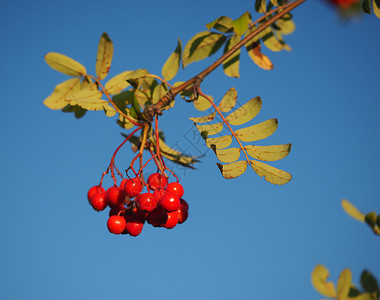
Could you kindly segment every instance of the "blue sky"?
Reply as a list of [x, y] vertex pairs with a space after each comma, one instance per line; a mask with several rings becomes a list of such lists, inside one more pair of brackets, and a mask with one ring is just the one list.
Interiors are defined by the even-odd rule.
[[[2, 245], [0, 249], [0, 299], [306, 299], [321, 299], [310, 283], [310, 274], [317, 263], [328, 266], [334, 282], [344, 268], [351, 268], [356, 284], [364, 267], [380, 277], [379, 241], [366, 226], [348, 217], [341, 209], [340, 199], [347, 198], [365, 212], [373, 210], [380, 214], [379, 155], [379, 113], [380, 21], [371, 15], [348, 22], [342, 21], [331, 7], [320, 1], [309, 1], [294, 11], [297, 30], [286, 39], [294, 51], [275, 53], [263, 48], [274, 64], [274, 71], [264, 71], [258, 68], [243, 51], [240, 79], [227, 78], [219, 68], [201, 85], [204, 92], [219, 100], [230, 87], [235, 87], [242, 104], [257, 95], [263, 99], [263, 107], [255, 123], [274, 117], [280, 121], [276, 134], [257, 144], [264, 145], [293, 143], [291, 155], [273, 165], [292, 173], [293, 180], [285, 186], [273, 186], [249, 170], [238, 179], [224, 180], [218, 171], [214, 154], [209, 151], [194, 171], [178, 170], [190, 208], [188, 221], [172, 230], [164, 230], [147, 226], [138, 238], [110, 235], [106, 229], [107, 213], [95, 213], [87, 203], [86, 191], [98, 182], [115, 149], [122, 141], [119, 127], [102, 113], [90, 112], [81, 120], [76, 120], [72, 115], [50, 110], [41, 103], [65, 77], [49, 68], [44, 59], [45, 54], [53, 51], [63, 53], [81, 62], [93, 75], [99, 37], [106, 31], [114, 42], [115, 51], [110, 76], [143, 67], [159, 75], [162, 65], [176, 46], [178, 36], [184, 44], [196, 33], [206, 29], [204, 25], [222, 15], [238, 18], [245, 10], [254, 11], [254, 0], [232, 1], [120, 1], [3, 1], [0, 10], [2, 71], [1, 76], [3, 111], [1, 119], [1, 163], [2, 207], [0, 214]], [[177, 145], [196, 156], [208, 149], [196, 139], [189, 142], [189, 132], [194, 127], [188, 117], [204, 115], [178, 99], [175, 107], [159, 120], [169, 145]], [[187, 80], [212, 62], [213, 58], [191, 65], [179, 73], [177, 80]], [[118, 165], [127, 166], [132, 158], [132, 152], [126, 147], [118, 156]]]

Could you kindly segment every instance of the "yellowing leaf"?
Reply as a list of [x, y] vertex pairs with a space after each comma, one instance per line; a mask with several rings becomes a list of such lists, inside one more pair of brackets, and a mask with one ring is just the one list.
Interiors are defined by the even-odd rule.
[[314, 269], [311, 276], [312, 284], [315, 289], [321, 294], [328, 297], [332, 298], [336, 298], [336, 295], [335, 286], [333, 282], [327, 282], [327, 280], [330, 275], [328, 270], [325, 266], [318, 264]]
[[109, 94], [114, 95], [119, 94], [119, 93], [130, 85], [125, 79], [127, 75], [133, 72], [128, 70], [129, 71], [125, 71], [115, 76], [108, 80], [104, 87]]
[[136, 86], [133, 86], [133, 83], [132, 85], [135, 89], [136, 88], [140, 85], [141, 81], [140, 83], [141, 76], [142, 77], [150, 73], [145, 69], [139, 69], [134, 71], [133, 71], [127, 74], [124, 79], [130, 83], [131, 84], [131, 82], [137, 84]]
[[104, 113], [105, 111], [106, 116], [111, 117], [113, 117], [117, 112], [113, 107], [108, 104], [104, 104], [103, 107]]
[[99, 42], [95, 68], [97, 76], [100, 80], [104, 79], [108, 74], [110, 69], [113, 56], [113, 50], [114, 52], [113, 44], [107, 33], [103, 33], [101, 37]]
[[261, 123], [245, 128], [240, 129], [235, 132], [237, 136], [241, 141], [248, 142], [260, 140], [265, 138], [269, 136], [275, 132], [278, 126], [278, 122], [277, 119], [270, 119]]
[[220, 161], [226, 163], [230, 163], [235, 161], [239, 159], [241, 150], [240, 148], [232, 147], [234, 148], [229, 148], [220, 150], [216, 149], [215, 152], [216, 155]]
[[224, 96], [218, 106], [219, 110], [223, 112], [227, 112], [231, 110], [235, 105], [237, 100], [237, 92], [234, 88], [230, 88]]
[[213, 28], [221, 32], [226, 33], [232, 32], [233, 28], [233, 24], [232, 26], [233, 21], [231, 18], [224, 16], [222, 16], [212, 22], [209, 23], [205, 25], [209, 30]]
[[93, 90], [83, 90], [69, 96], [65, 99], [69, 105], [78, 105], [85, 109], [90, 110], [98, 111], [99, 110], [104, 110], [104, 106], [108, 105], [108, 102], [104, 100], [100, 99], [102, 97], [102, 93], [101, 91]]
[[244, 105], [227, 116], [226, 119], [230, 125], [240, 125], [245, 123], [251, 120], [260, 112], [262, 104], [262, 101], [260, 97], [257, 97], [250, 100]]
[[295, 28], [295, 23], [290, 19], [281, 19], [276, 22], [276, 25], [279, 27], [282, 34], [286, 35], [290, 34], [294, 32], [296, 27]]
[[348, 296], [351, 285], [352, 279], [352, 274], [350, 270], [348, 269], [344, 269], [341, 273], [338, 279], [337, 286], [337, 295], [339, 300], [344, 300], [348, 299]]
[[45, 99], [43, 103], [44, 103], [44, 105], [51, 109], [55, 110], [64, 108], [68, 103], [64, 99], [69, 95], [77, 92], [80, 91], [81, 85], [80, 78], [73, 78], [68, 80], [67, 80], [56, 86], [52, 94]]
[[283, 145], [259, 146], [249, 145], [248, 145], [244, 147], [244, 148], [249, 155], [254, 158], [263, 161], [274, 161], [282, 159], [288, 155], [291, 149], [291, 144], [285, 144]]
[[179, 69], [181, 58], [182, 51], [182, 47], [180, 39], [178, 39], [178, 44], [175, 50], [169, 57], [165, 63], [162, 69], [162, 75], [166, 81], [168, 81], [174, 78], [177, 73]]
[[278, 3], [278, 1], [276, 0], [271, 0], [271, 3], [275, 6], [279, 6]]
[[272, 30], [271, 27], [266, 27], [268, 28], [261, 33], [266, 33], [262, 35], [262, 38], [261, 38], [266, 47], [272, 51], [276, 52], [280, 51], [284, 49], [284, 45], [277, 39]]
[[342, 199], [342, 200], [341, 204], [344, 211], [350, 216], [355, 219], [359, 221], [364, 222], [365, 218], [365, 215], [346, 199]]
[[247, 165], [247, 161], [239, 161], [228, 164], [225, 164], [223, 165], [219, 163], [217, 163], [217, 165], [219, 168], [224, 178], [229, 179], [235, 178], [241, 175], [246, 171]]
[[224, 35], [207, 31], [204, 31], [197, 34], [189, 41], [185, 47], [183, 54], [183, 67], [185, 67], [189, 64], [206, 58], [210, 56], [216, 52], [220, 48], [224, 42], [226, 38]]
[[247, 11], [241, 16], [237, 19], [232, 22], [233, 28], [234, 26], [234, 31], [238, 36], [242, 36], [244, 34], [248, 27], [249, 22], [251, 21], [251, 17], [249, 12]]
[[[151, 100], [153, 104], [155, 104], [167, 93], [167, 89], [165, 85], [163, 84], [159, 84], [154, 88], [152, 96], [152, 100]], [[174, 104], [174, 101], [173, 102]]]
[[[204, 111], [210, 108], [212, 105], [207, 99], [201, 96], [199, 96], [198, 99], [193, 101], [194, 106], [197, 110], [202, 111]], [[213, 97], [208, 95], [207, 94], [208, 98], [210, 98], [213, 102]]]
[[206, 141], [206, 145], [210, 148], [214, 147], [212, 148], [218, 149], [222, 149], [227, 147], [231, 145], [232, 141], [232, 136], [230, 135], [226, 135], [228, 136], [223, 136], [215, 138], [207, 138]]
[[379, 18], [380, 18], [380, 1], [376, 0], [373, 0], [373, 11], [375, 15]]
[[[118, 125], [125, 129], [130, 129], [134, 127], [134, 124], [124, 117], [123, 115], [119, 114], [119, 120], [117, 122]], [[129, 117], [137, 122], [137, 120], [130, 116], [128, 109], [127, 112], [128, 117]]]
[[291, 179], [292, 178], [291, 174], [285, 171], [276, 168], [264, 163], [257, 161], [250, 160], [252, 169], [261, 177], [265, 176], [264, 177], [265, 180], [273, 184], [282, 185], [288, 183]]
[[190, 117], [189, 119], [196, 123], [204, 123], [212, 121], [215, 117], [216, 113], [215, 111], [209, 115], [201, 117]]
[[[239, 49], [230, 57], [223, 63], [223, 69], [225, 74], [230, 77], [234, 77], [236, 78], [240, 77], [239, 73], [240, 57], [240, 52], [241, 50]], [[236, 35], [233, 35], [227, 42], [225, 46], [224, 53], [228, 51], [234, 46], [241, 41], [241, 37]]]
[[255, 10], [259, 13], [265, 13], [266, 11], [266, 0], [255, 0]]
[[83, 65], [71, 58], [65, 55], [53, 52], [46, 54], [45, 56], [45, 60], [51, 68], [52, 68], [57, 71], [65, 74], [71, 76], [82, 76], [86, 75], [86, 69]]
[[200, 133], [205, 132], [207, 132], [207, 136], [214, 135], [222, 131], [223, 127], [223, 121], [222, 123], [218, 123], [209, 125], [196, 125], [196, 126]]
[[272, 70], [274, 66], [270, 59], [265, 55], [261, 53], [261, 44], [258, 44], [257, 46], [248, 51], [248, 48], [247, 50], [250, 57], [256, 65], [265, 70]]

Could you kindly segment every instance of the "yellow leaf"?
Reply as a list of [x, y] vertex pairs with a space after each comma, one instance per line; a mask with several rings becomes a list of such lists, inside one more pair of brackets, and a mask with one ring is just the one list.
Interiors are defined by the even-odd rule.
[[226, 163], [230, 163], [235, 161], [239, 159], [241, 150], [242, 149], [233, 147], [234, 148], [229, 148], [220, 150], [216, 149], [215, 151], [216, 155], [220, 161]]
[[104, 110], [104, 106], [108, 105], [108, 102], [104, 100], [100, 99], [102, 97], [102, 93], [101, 91], [93, 90], [83, 90], [71, 95], [70, 95], [65, 99], [68, 104], [73, 105], [78, 105], [85, 109], [90, 110], [98, 111], [99, 110]]
[[296, 27], [295, 28], [295, 23], [290, 19], [281, 19], [276, 22], [276, 25], [279, 27], [282, 34], [286, 35], [290, 34], [294, 32]]
[[45, 60], [51, 68], [52, 68], [57, 71], [65, 74], [71, 76], [82, 76], [86, 75], [86, 69], [83, 65], [71, 58], [65, 55], [53, 52], [46, 54], [45, 56]]
[[139, 84], [137, 85], [140, 85], [140, 81], [141, 77], [145, 76], [146, 75], [150, 73], [145, 69], [139, 69], [134, 71], [133, 71], [127, 74], [124, 79], [127, 80], [137, 80]]
[[[119, 114], [119, 120], [117, 122], [122, 128], [129, 129], [133, 128], [135, 125], [123, 116], [124, 115]], [[128, 109], [127, 112], [128, 117], [138, 122], [137, 120], [130, 116], [129, 111]]]
[[197, 129], [202, 133], [203, 132], [207, 132], [207, 135], [214, 135], [222, 131], [223, 127], [223, 122], [220, 122], [222, 123], [218, 123], [209, 125], [196, 125]]
[[257, 44], [259, 45], [251, 49], [248, 53], [250, 57], [256, 65], [265, 70], [272, 70], [274, 66], [270, 59], [265, 55], [261, 53], [261, 44]]
[[244, 147], [244, 148], [249, 155], [254, 158], [263, 161], [274, 161], [279, 160], [287, 156], [289, 153], [291, 149], [291, 144], [285, 144], [281, 145], [261, 146], [248, 145]]
[[266, 0], [256, 0], [255, 3], [255, 10], [259, 13], [265, 13], [266, 11]]
[[343, 209], [348, 215], [357, 220], [363, 222], [365, 221], [365, 215], [360, 211], [352, 204], [347, 200], [343, 198], [341, 204]]
[[114, 95], [119, 93], [130, 85], [125, 79], [127, 75], [133, 72], [128, 70], [129, 71], [125, 71], [115, 76], [108, 80], [104, 87], [109, 94]]
[[379, 18], [380, 18], [380, 2], [376, 1], [378, 0], [373, 0], [373, 11], [375, 15]]
[[277, 119], [270, 119], [261, 123], [245, 128], [240, 129], [235, 132], [237, 136], [241, 141], [248, 142], [260, 140], [265, 138], [269, 136], [275, 132], [278, 126], [278, 122]]
[[262, 104], [262, 101], [260, 97], [257, 97], [252, 99], [238, 109], [233, 112], [229, 115], [226, 118], [229, 124], [234, 125], [240, 125], [245, 123], [251, 120], [260, 112]]
[[[230, 77], [234, 77], [236, 78], [240, 77], [239, 73], [240, 57], [240, 52], [241, 50], [239, 49], [230, 57], [224, 62], [223, 63], [223, 69], [225, 74]], [[228, 51], [239, 42], [241, 41], [241, 37], [237, 35], [233, 35], [227, 42], [224, 51], [225, 54]]]
[[95, 69], [99, 80], [101, 80], [105, 78], [108, 74], [110, 69], [113, 56], [113, 50], [114, 52], [113, 44], [107, 33], [103, 33], [101, 37], [99, 42], [97, 56], [96, 61], [96, 65]]
[[[207, 99], [201, 96], [199, 96], [198, 99], [193, 101], [194, 106], [197, 110], [202, 111], [204, 111], [210, 108], [212, 105]], [[213, 102], [213, 97], [208, 95], [206, 96], [211, 99]]]
[[215, 138], [207, 138], [206, 141], [206, 145], [211, 149], [213, 144], [213, 148], [218, 149], [222, 149], [228, 147], [232, 142], [232, 136], [230, 135], [226, 135], [228, 136], [223, 136]]
[[196, 123], [204, 123], [212, 121], [215, 117], [216, 113], [215, 110], [214, 112], [206, 116], [200, 117], [190, 117], [189, 119]]
[[55, 110], [64, 108], [67, 104], [65, 100], [65, 98], [69, 95], [77, 92], [80, 91], [81, 85], [80, 78], [74, 78], [67, 80], [56, 86], [52, 94], [45, 99], [44, 101], [44, 105], [51, 109]]
[[282, 185], [288, 183], [291, 179], [292, 178], [291, 174], [285, 171], [276, 168], [261, 162], [250, 160], [252, 168], [260, 177], [264, 177], [265, 180], [273, 184]]
[[167, 93], [167, 89], [165, 85], [163, 84], [159, 84], [154, 88], [152, 96], [152, 100], [151, 100], [153, 104], [155, 104]]
[[319, 264], [314, 269], [311, 275], [312, 284], [315, 289], [321, 294], [328, 297], [332, 298], [336, 298], [336, 295], [335, 286], [333, 282], [327, 282], [327, 280], [330, 274], [329, 273], [328, 269], [324, 266]]
[[247, 161], [239, 161], [228, 164], [225, 164], [223, 165], [219, 163], [217, 163], [217, 165], [219, 168], [224, 178], [229, 179], [235, 178], [241, 175], [246, 171], [247, 165]]
[[266, 47], [270, 50], [276, 52], [280, 51], [284, 49], [284, 45], [277, 39], [272, 30], [271, 27], [267, 27], [267, 29], [262, 32], [265, 32], [265, 35], [261, 36], [263, 37], [261, 38]]
[[350, 270], [348, 269], [344, 269], [341, 273], [338, 279], [337, 286], [337, 294], [338, 300], [344, 300], [348, 299], [348, 296], [351, 285], [352, 279], [352, 274]]
[[229, 111], [235, 106], [237, 99], [237, 92], [234, 88], [230, 88], [224, 96], [221, 101], [218, 107], [220, 111], [224, 112], [228, 112]]
[[178, 39], [178, 44], [175, 50], [169, 57], [165, 63], [163, 67], [161, 72], [165, 80], [168, 81], [174, 78], [177, 73], [179, 69], [181, 58], [182, 51], [182, 47], [180, 39]]
[[249, 12], [247, 11], [237, 19], [232, 22], [232, 24], [234, 28], [235, 33], [239, 36], [241, 36], [244, 34], [248, 27], [248, 25], [251, 20], [251, 16]]

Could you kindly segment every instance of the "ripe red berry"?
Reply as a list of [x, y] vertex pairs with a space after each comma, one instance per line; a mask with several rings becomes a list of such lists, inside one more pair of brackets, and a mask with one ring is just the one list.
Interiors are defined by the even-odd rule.
[[105, 193], [97, 193], [91, 198], [90, 203], [95, 210], [98, 211], [102, 211], [107, 207], [108, 203], [107, 198]]
[[167, 178], [164, 176], [158, 173], [154, 173], [149, 176], [147, 183], [150, 188], [154, 190], [161, 187], [161, 188], [165, 188], [167, 185]]
[[148, 214], [147, 219], [148, 223], [155, 227], [163, 227], [167, 221], [168, 217], [168, 215], [166, 211], [160, 206], [157, 206], [153, 211]]
[[126, 221], [124, 217], [115, 215], [108, 218], [107, 224], [108, 230], [112, 233], [117, 234], [121, 234], [126, 228]]
[[129, 180], [127, 179], [123, 179], [120, 184], [119, 187], [120, 189], [124, 190], [125, 183]]
[[91, 198], [97, 193], [105, 193], [105, 191], [103, 187], [101, 186], [94, 186], [90, 188], [87, 194], [88, 201], [90, 202]]
[[129, 198], [133, 198], [139, 195], [141, 192], [143, 188], [141, 180], [137, 177], [131, 179], [127, 179], [125, 183], [124, 184], [124, 190]]
[[170, 183], [169, 183], [166, 189], [169, 192], [175, 193], [180, 199], [182, 197], [184, 193], [184, 189], [183, 189], [182, 185], [176, 182], [172, 182]]
[[[185, 201], [181, 199], [181, 203], [180, 206], [177, 211], [178, 219], [178, 223], [181, 224], [185, 222], [187, 220], [188, 216], [188, 206], [184, 205], [182, 201]], [[187, 204], [186, 201], [185, 203]]]
[[167, 192], [165, 189], [159, 188], [155, 190], [154, 190], [153, 194], [156, 198], [158, 201], [159, 203], [161, 199]]
[[150, 212], [154, 210], [156, 207], [158, 203], [158, 202], [155, 196], [151, 193], [142, 193], [144, 194], [140, 194], [135, 201], [136, 201], [136, 204], [139, 209]]
[[130, 216], [126, 216], [126, 225], [125, 227], [128, 233], [132, 236], [136, 236], [140, 234], [142, 230], [144, 225], [142, 221], [140, 219], [133, 215], [128, 215]]
[[177, 210], [178, 209], [180, 205], [180, 201], [179, 197], [175, 194], [171, 192], [167, 192], [160, 200], [159, 204], [168, 212], [172, 212]]
[[164, 226], [165, 228], [170, 229], [174, 228], [177, 225], [178, 221], [178, 215], [177, 211], [173, 211], [175, 212], [168, 212], [167, 215], [167, 221]]
[[118, 187], [116, 186], [111, 186], [106, 192], [107, 198], [109, 205], [114, 206], [118, 206], [124, 203], [125, 199], [125, 192]]
[[184, 205], [183, 206], [187, 208], [185, 209], [189, 209], [189, 205], [188, 204], [184, 199], [180, 199], [180, 205]]
[[123, 205], [119, 205], [121, 206], [111, 206], [111, 208], [109, 212], [109, 216], [115, 215], [119, 215], [123, 216], [125, 212], [126, 207]]

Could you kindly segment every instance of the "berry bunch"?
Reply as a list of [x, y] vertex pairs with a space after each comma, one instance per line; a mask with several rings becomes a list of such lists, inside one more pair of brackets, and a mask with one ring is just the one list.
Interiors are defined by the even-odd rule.
[[[140, 234], [146, 221], [154, 227], [163, 227], [168, 229], [172, 229], [178, 224], [185, 222], [188, 216], [188, 211], [189, 207], [186, 201], [182, 199], [184, 192], [182, 185], [177, 182], [168, 183], [168, 179], [163, 175], [159, 173], [155, 173], [150, 175], [146, 183], [138, 176], [133, 178], [122, 180], [119, 186], [115, 185], [106, 190], [100, 185], [91, 187], [87, 195], [90, 205], [97, 211], [104, 211], [108, 205], [110, 207], [109, 216], [107, 223], [108, 230], [112, 233], [117, 234], [128, 234], [132, 236], [136, 236]], [[146, 186], [146, 192], [143, 191]]]

